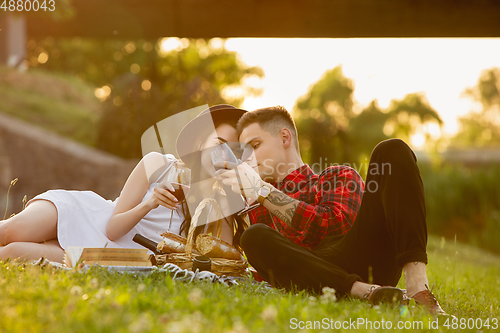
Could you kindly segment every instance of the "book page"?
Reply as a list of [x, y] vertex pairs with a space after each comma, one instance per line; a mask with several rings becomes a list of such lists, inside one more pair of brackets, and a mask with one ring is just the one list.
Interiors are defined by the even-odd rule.
[[75, 246], [67, 246], [65, 250], [65, 255], [66, 265], [69, 267], [75, 267], [76, 263], [78, 262], [81, 256], [84, 249], [83, 247]]

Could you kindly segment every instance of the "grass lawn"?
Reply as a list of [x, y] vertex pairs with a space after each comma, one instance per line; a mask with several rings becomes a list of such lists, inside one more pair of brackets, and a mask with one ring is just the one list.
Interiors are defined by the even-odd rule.
[[[335, 321], [360, 323], [357, 329], [361, 331], [382, 331], [375, 328], [393, 326], [389, 331], [402, 331], [395, 327], [400, 321], [408, 328], [412, 325], [424, 325], [416, 331], [456, 331], [449, 321], [449, 329], [445, 327], [446, 321], [439, 321], [439, 329], [429, 328], [429, 322], [435, 321], [425, 311], [411, 307], [393, 308], [385, 306], [373, 307], [364, 302], [356, 300], [343, 300], [334, 302], [324, 297], [313, 297], [306, 293], [289, 293], [277, 290], [266, 292], [251, 284], [229, 287], [217, 284], [201, 283], [183, 283], [174, 281], [167, 275], [158, 273], [147, 276], [123, 275], [96, 269], [83, 273], [75, 271], [65, 271], [19, 264], [0, 262], [0, 332], [269, 332], [300, 331], [299, 326], [306, 327], [309, 321], [317, 321], [323, 325], [323, 331], [335, 331]], [[493, 331], [499, 326], [500, 314], [499, 294], [500, 258], [473, 247], [430, 237], [428, 249], [430, 260], [428, 272], [431, 285], [435, 283], [434, 291], [443, 308], [463, 321], [462, 327], [483, 324], [483, 331]]]

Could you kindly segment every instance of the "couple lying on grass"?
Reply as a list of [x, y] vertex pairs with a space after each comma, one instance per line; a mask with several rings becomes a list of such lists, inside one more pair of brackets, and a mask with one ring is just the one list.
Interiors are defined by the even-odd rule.
[[[187, 201], [196, 204], [211, 193], [215, 182], [224, 184], [219, 199], [224, 215], [222, 239], [244, 251], [249, 262], [263, 278], [274, 286], [284, 288], [296, 287], [320, 294], [324, 286], [334, 288], [338, 296], [348, 296], [366, 299], [374, 304], [382, 302], [404, 302], [411, 298], [434, 314], [445, 314], [428, 287], [426, 272], [427, 256], [426, 250], [427, 238], [424, 191], [414, 153], [403, 141], [396, 139], [383, 141], [373, 149], [365, 183], [355, 170], [346, 166], [330, 166], [317, 176], [301, 159], [295, 124], [289, 113], [283, 107], [271, 107], [248, 112], [226, 105], [218, 105], [206, 110], [183, 128], [177, 140], [177, 151], [184, 163], [193, 170], [192, 186]], [[132, 238], [137, 232], [159, 242], [159, 233], [166, 230], [183, 235], [189, 230], [191, 215], [185, 203], [180, 204], [169, 190], [174, 190], [169, 183], [156, 184], [158, 173], [150, 173], [147, 167], [177, 162], [173, 156], [152, 153], [145, 156], [131, 173], [119, 197], [113, 202], [105, 200], [92, 192], [70, 191], [49, 191], [32, 199], [25, 210], [0, 224], [0, 261], [9, 258], [36, 259], [42, 256], [61, 263], [64, 248], [68, 245], [137, 247]], [[216, 171], [207, 153], [210, 147], [238, 140], [253, 147], [252, 159], [238, 165], [221, 165], [227, 169]], [[258, 201], [261, 205], [248, 213], [251, 224], [248, 228], [233, 208], [242, 194], [250, 201]], [[396, 287], [403, 270], [406, 284], [406, 293]], [[206, 232], [210, 225], [201, 227], [197, 232]], [[192, 191], [195, 184], [200, 184], [198, 190]], [[214, 127], [206, 126], [213, 121]]]

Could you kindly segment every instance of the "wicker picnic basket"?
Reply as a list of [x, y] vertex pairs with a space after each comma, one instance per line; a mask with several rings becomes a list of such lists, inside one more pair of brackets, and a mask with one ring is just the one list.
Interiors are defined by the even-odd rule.
[[[222, 230], [222, 223], [220, 206], [214, 198], [205, 198], [198, 206], [192, 219], [187, 238], [168, 232], [161, 234], [163, 240], [158, 245], [158, 249], [167, 254], [156, 255], [156, 260], [158, 264], [172, 263], [177, 265], [183, 269], [191, 269], [193, 264], [193, 257], [200, 255], [204, 255], [211, 258], [211, 271], [220, 276], [224, 275], [237, 276], [243, 275], [248, 267], [248, 263], [236, 248], [220, 239]], [[217, 236], [202, 234], [198, 235], [194, 241], [194, 232], [199, 223], [199, 219], [202, 212], [210, 203], [216, 211], [217, 215]]]

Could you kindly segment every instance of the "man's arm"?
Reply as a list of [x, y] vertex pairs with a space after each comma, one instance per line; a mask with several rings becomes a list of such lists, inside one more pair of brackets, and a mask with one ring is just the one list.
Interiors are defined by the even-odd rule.
[[300, 202], [300, 201], [292, 198], [268, 184], [269, 187], [271, 187], [271, 191], [269, 195], [263, 203], [264, 207], [270, 211], [274, 215], [284, 222], [290, 227], [292, 228], [292, 220], [295, 214], [295, 212]]
[[341, 234], [347, 232], [355, 218], [361, 202], [363, 187], [363, 182], [361, 178], [353, 169], [346, 167], [338, 167], [336, 168], [327, 170], [321, 174], [316, 185], [318, 189], [315, 193], [314, 201], [306, 202], [291, 198], [279, 190], [272, 188], [271, 193], [264, 202], [264, 206], [274, 215], [284, 222], [293, 230], [298, 233], [302, 233], [305, 238], [315, 239], [326, 235]]
[[292, 229], [300, 233], [300, 242], [309, 247], [314, 247], [326, 236], [345, 234], [350, 228], [355, 219], [360, 207], [364, 188], [364, 183], [361, 177], [354, 169], [345, 166], [329, 167], [319, 176], [317, 184], [315, 186], [317, 190], [310, 194], [315, 196], [307, 202], [303, 201], [299, 201], [292, 219], [291, 225]]
[[243, 163], [238, 169], [239, 179], [233, 171], [225, 174], [223, 182], [231, 187], [236, 192], [242, 190], [247, 198], [257, 199], [259, 190], [263, 186], [271, 187], [271, 192], [264, 202], [264, 207], [286, 224], [305, 244], [316, 244], [327, 235], [339, 235], [347, 232], [355, 218], [361, 202], [363, 187], [363, 181], [354, 169], [347, 167], [328, 168], [320, 176], [316, 185], [317, 191], [314, 198], [311, 198], [311, 203], [294, 199], [263, 181], [253, 169]]

